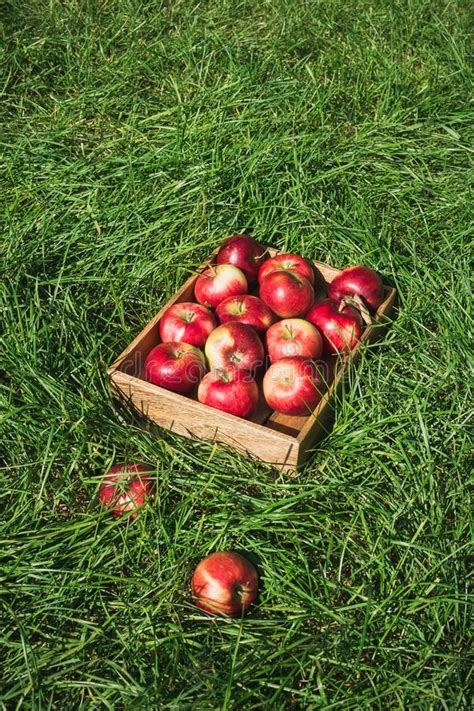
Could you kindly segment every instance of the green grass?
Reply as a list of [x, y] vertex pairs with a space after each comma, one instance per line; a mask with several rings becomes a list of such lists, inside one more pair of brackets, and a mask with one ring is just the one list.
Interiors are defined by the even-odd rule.
[[[228, 1], [11, 0], [2, 4], [2, 165], [0, 425], [1, 459], [0, 705], [6, 709], [438, 709], [469, 707], [469, 458], [470, 212], [470, 153], [474, 131], [470, 112], [469, 3], [425, 0]], [[155, 431], [110, 401], [105, 369], [210, 250], [229, 232], [246, 229], [273, 245], [340, 266], [363, 261], [400, 290], [400, 311], [385, 339], [370, 349], [348, 386], [333, 430], [297, 476], [283, 475], [229, 451]], [[259, 605], [245, 620], [211, 619], [193, 606], [187, 588], [194, 565], [208, 552], [225, 548], [240, 550], [257, 559], [262, 575]], [[111, 463], [131, 457], [156, 464], [157, 500], [133, 522], [116, 522], [100, 511], [95, 498], [100, 477]]]

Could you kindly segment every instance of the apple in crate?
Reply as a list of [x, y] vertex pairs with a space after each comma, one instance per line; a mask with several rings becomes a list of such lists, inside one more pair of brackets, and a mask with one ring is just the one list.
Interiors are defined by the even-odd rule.
[[267, 304], [272, 311], [282, 318], [290, 318], [303, 316], [313, 304], [314, 298], [314, 293], [312, 285], [308, 279], [294, 272], [287, 270], [275, 270], [263, 278], [260, 284], [259, 296]]
[[318, 328], [322, 335], [324, 345], [324, 349], [327, 354], [337, 354], [351, 351], [357, 344], [361, 336], [363, 328], [363, 322], [358, 310], [352, 306], [345, 304], [344, 300], [339, 302], [330, 299], [326, 299], [315, 304], [306, 315], [306, 319]]
[[153, 483], [153, 468], [142, 463], [120, 464], [112, 466], [106, 475], [99, 489], [99, 501], [101, 505], [110, 508], [114, 517], [118, 517], [128, 512], [132, 518], [136, 517], [138, 509], [144, 505], [147, 499], [151, 494]]
[[229, 297], [241, 294], [246, 294], [248, 290], [248, 283], [245, 274], [239, 269], [229, 264], [224, 264], [210, 267], [199, 275], [195, 283], [194, 293], [196, 299], [200, 304], [211, 307], [216, 307], [220, 302]]
[[191, 302], [184, 302], [174, 304], [167, 309], [161, 318], [159, 326], [160, 337], [162, 342], [185, 342], [201, 348], [204, 347], [207, 338], [217, 324], [214, 316], [205, 306]]
[[175, 392], [182, 393], [190, 392], [201, 379], [205, 372], [205, 360], [204, 355], [200, 349], [188, 343], [176, 342], [166, 342], [158, 345], [151, 350], [146, 359], [144, 371], [146, 380], [154, 384]]
[[242, 270], [246, 276], [249, 282], [255, 281], [257, 277], [259, 269], [265, 258], [265, 251], [254, 239], [247, 235], [243, 234], [236, 234], [226, 239], [223, 243], [217, 255], [217, 264], [231, 264]]
[[250, 416], [256, 409], [258, 402], [258, 388], [254, 378], [246, 371], [232, 366], [225, 369], [217, 369], [206, 374], [200, 382], [198, 390], [198, 400], [204, 404], [243, 418]]
[[289, 415], [309, 415], [319, 402], [325, 389], [323, 380], [317, 367], [311, 360], [301, 357], [287, 357], [273, 363], [266, 372], [263, 381], [263, 390], [265, 399], [269, 406], [279, 412]]
[[314, 282], [314, 271], [310, 262], [301, 256], [288, 253], [284, 253], [271, 258], [263, 263], [259, 270], [258, 279], [260, 284], [266, 276], [272, 272], [279, 270], [288, 270], [296, 273], [306, 278], [312, 285]]
[[238, 295], [240, 296], [230, 297], [219, 304], [216, 309], [216, 314], [221, 324], [231, 321], [238, 321], [254, 327], [258, 331], [264, 331], [269, 328], [274, 321], [274, 316], [271, 310], [262, 300], [255, 296], [249, 295]]
[[264, 347], [259, 337], [251, 326], [237, 321], [231, 321], [216, 328], [208, 337], [205, 347], [205, 353], [211, 370], [225, 370], [231, 366], [254, 373], [264, 362]]
[[384, 287], [382, 281], [376, 272], [362, 265], [350, 267], [345, 269], [336, 276], [329, 286], [327, 292], [328, 297], [336, 301], [340, 301], [346, 297], [357, 297], [361, 298], [364, 304], [374, 313], [383, 301], [384, 297]]
[[192, 577], [191, 590], [196, 605], [209, 613], [226, 615], [232, 617], [238, 617], [248, 610], [256, 598], [258, 590], [258, 574], [252, 563], [238, 553], [227, 551], [214, 553], [203, 559], [196, 568]]
[[321, 356], [323, 348], [323, 342], [320, 334], [317, 328], [306, 320], [297, 318], [285, 319], [274, 324], [266, 331], [266, 343], [270, 361], [273, 362], [285, 357], [300, 356], [312, 359], [316, 359]]

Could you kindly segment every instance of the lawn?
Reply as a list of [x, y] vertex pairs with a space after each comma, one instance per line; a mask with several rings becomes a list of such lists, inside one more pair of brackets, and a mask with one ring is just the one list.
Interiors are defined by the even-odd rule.
[[[469, 159], [474, 131], [470, 112], [469, 3], [443, 0], [276, 0], [272, 1], [9, 0], [2, 4], [0, 319], [1, 562], [0, 567], [0, 707], [6, 709], [456, 709], [469, 707], [469, 455], [470, 205]], [[318, 446], [298, 475], [283, 474], [230, 451], [154, 430], [110, 399], [105, 369], [208, 253], [228, 234], [246, 229], [263, 242], [341, 267], [363, 261], [399, 290], [399, 312], [384, 339], [366, 351], [359, 368], [350, 375], [332, 434]], [[189, 596], [189, 580], [195, 564], [209, 552], [230, 547], [258, 561], [262, 580], [258, 606], [243, 620], [215, 619], [197, 610]], [[98, 483], [110, 464], [132, 458], [156, 465], [156, 500], [133, 522], [115, 521], [97, 505]]]

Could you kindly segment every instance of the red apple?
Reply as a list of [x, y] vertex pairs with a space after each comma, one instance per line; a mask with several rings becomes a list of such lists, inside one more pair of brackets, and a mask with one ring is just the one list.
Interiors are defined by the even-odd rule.
[[199, 384], [198, 393], [198, 400], [204, 404], [243, 418], [249, 417], [256, 408], [258, 403], [258, 388], [255, 381], [248, 372], [232, 366], [224, 370], [219, 369], [207, 373]]
[[323, 348], [323, 344], [321, 336], [317, 328], [307, 321], [303, 319], [285, 319], [274, 324], [270, 327], [266, 333], [266, 343], [270, 361], [273, 362], [285, 357], [300, 356], [312, 359], [316, 359], [321, 356]]
[[249, 295], [238, 295], [240, 296], [230, 297], [219, 304], [216, 309], [216, 314], [221, 324], [231, 321], [238, 321], [249, 325], [260, 331], [265, 331], [274, 321], [274, 316], [271, 310], [262, 300], [257, 297]]
[[183, 393], [191, 391], [201, 379], [205, 371], [205, 360], [202, 351], [191, 344], [179, 342], [170, 342], [157, 345], [150, 352], [145, 361], [145, 379], [152, 383], [176, 392]]
[[371, 311], [375, 312], [384, 299], [384, 289], [383, 284], [379, 276], [372, 270], [364, 266], [359, 265], [347, 268], [338, 274], [330, 284], [327, 291], [328, 297], [336, 301], [340, 301], [345, 297], [360, 297], [365, 303]]
[[233, 617], [238, 617], [249, 608], [256, 598], [258, 590], [258, 574], [252, 563], [238, 553], [225, 551], [214, 553], [202, 560], [195, 569], [192, 579], [191, 586], [192, 593], [196, 605], [205, 611], [215, 614], [222, 614]]
[[183, 302], [172, 305], [166, 310], [161, 318], [159, 326], [160, 337], [163, 342], [185, 342], [201, 348], [203, 347], [209, 335], [216, 326], [216, 321], [213, 315], [205, 306], [190, 302]]
[[324, 389], [323, 380], [316, 366], [311, 360], [301, 357], [288, 357], [277, 361], [271, 365], [265, 374], [263, 381], [263, 389], [265, 400], [271, 408], [287, 415], [309, 415], [321, 399]]
[[223, 264], [215, 267], [211, 267], [207, 269], [197, 278], [194, 291], [196, 300], [201, 304], [211, 307], [216, 307], [220, 302], [229, 297], [241, 294], [246, 294], [248, 290], [248, 283], [245, 274], [238, 268], [229, 264]]
[[231, 321], [216, 328], [208, 337], [205, 347], [205, 353], [211, 370], [225, 370], [230, 366], [253, 373], [264, 361], [264, 350], [260, 338], [251, 326], [235, 321]]
[[347, 352], [353, 349], [359, 340], [363, 329], [363, 322], [358, 310], [352, 306], [329, 299], [326, 299], [315, 304], [306, 315], [306, 319], [318, 328], [321, 332], [326, 353], [331, 354]]
[[223, 243], [217, 256], [217, 264], [231, 264], [242, 270], [246, 276], [249, 282], [253, 282], [257, 277], [260, 266], [265, 258], [265, 250], [253, 239], [249, 236], [244, 234], [236, 234], [226, 239]]
[[277, 270], [272, 272], [261, 280], [259, 293], [260, 297], [269, 307], [274, 312], [282, 318], [289, 318], [303, 316], [311, 306], [314, 300], [314, 292], [311, 283], [305, 278], [294, 272], [287, 270]]
[[135, 518], [139, 509], [151, 494], [153, 482], [153, 468], [141, 463], [134, 464], [120, 464], [112, 466], [105, 477], [99, 489], [99, 500], [102, 506], [110, 508], [114, 517], [118, 517], [125, 513], [132, 512], [130, 517]]
[[270, 273], [277, 270], [288, 270], [299, 274], [307, 279], [312, 285], [314, 282], [314, 271], [310, 262], [299, 255], [284, 253], [271, 258], [264, 262], [259, 269], [258, 278], [259, 284]]

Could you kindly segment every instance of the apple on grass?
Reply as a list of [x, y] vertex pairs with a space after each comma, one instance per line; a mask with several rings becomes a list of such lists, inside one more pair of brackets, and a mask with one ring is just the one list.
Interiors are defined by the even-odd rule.
[[291, 271], [305, 277], [312, 284], [314, 284], [314, 269], [310, 262], [301, 256], [288, 253], [283, 253], [275, 256], [265, 261], [259, 269], [258, 278], [260, 284], [269, 273], [279, 270], [286, 271]]
[[146, 358], [144, 371], [146, 380], [154, 384], [175, 392], [182, 393], [190, 392], [201, 379], [205, 372], [205, 360], [204, 355], [200, 349], [188, 343], [176, 342], [161, 343], [153, 348]]
[[266, 372], [263, 381], [263, 391], [266, 402], [273, 409], [286, 415], [309, 415], [320, 401], [324, 390], [324, 382], [316, 365], [309, 359], [301, 357], [286, 357], [273, 363]]
[[259, 269], [265, 258], [265, 251], [254, 239], [247, 235], [243, 234], [236, 234], [226, 239], [223, 243], [217, 255], [217, 264], [231, 264], [242, 270], [246, 276], [249, 282], [255, 281], [257, 277]]
[[264, 347], [259, 337], [251, 326], [237, 321], [231, 321], [217, 327], [206, 340], [205, 353], [211, 370], [225, 370], [231, 366], [253, 373], [264, 363]]
[[99, 501], [101, 505], [110, 508], [114, 517], [118, 517], [128, 512], [132, 518], [136, 517], [138, 509], [144, 505], [147, 499], [151, 494], [153, 483], [153, 468], [142, 463], [118, 464], [111, 467], [99, 488]]
[[216, 314], [221, 324], [231, 321], [238, 321], [254, 327], [257, 331], [264, 331], [269, 328], [274, 321], [274, 316], [271, 310], [262, 300], [255, 296], [249, 295], [240, 295], [227, 298], [219, 304], [216, 309]]
[[183, 302], [172, 305], [165, 311], [160, 320], [159, 329], [160, 337], [162, 342], [185, 342], [198, 347], [202, 348], [206, 342], [207, 338], [217, 324], [214, 315], [204, 306], [200, 304], [189, 302]]
[[295, 318], [291, 319], [285, 319], [274, 324], [266, 331], [266, 343], [270, 361], [273, 362], [285, 357], [300, 356], [312, 359], [317, 359], [321, 356], [323, 348], [323, 344], [321, 336], [316, 327], [304, 319]]
[[202, 560], [195, 569], [191, 583], [191, 589], [195, 604], [207, 612], [214, 614], [221, 614], [233, 617], [238, 617], [248, 610], [256, 598], [258, 590], [258, 574], [253, 564], [241, 555], [230, 551], [223, 551], [213, 553]]
[[197, 301], [204, 306], [215, 307], [222, 301], [228, 297], [247, 293], [248, 289], [248, 283], [245, 274], [238, 268], [229, 264], [223, 264], [210, 267], [199, 275], [195, 283], [194, 293]]
[[344, 299], [340, 302], [329, 299], [325, 299], [315, 304], [306, 315], [306, 319], [318, 328], [322, 335], [325, 353], [331, 354], [350, 352], [357, 344], [362, 334], [363, 322], [359, 311], [351, 305], [345, 304]]
[[224, 369], [214, 370], [206, 374], [198, 386], [198, 401], [204, 404], [243, 418], [250, 416], [256, 409], [259, 397], [257, 384], [247, 371], [238, 369], [234, 365]]
[[271, 272], [264, 277], [260, 284], [259, 296], [267, 305], [272, 311], [282, 318], [286, 318], [301, 317], [306, 313], [313, 303], [314, 299], [314, 293], [313, 288], [308, 279], [294, 272], [287, 270], [277, 270]]

